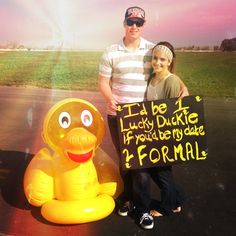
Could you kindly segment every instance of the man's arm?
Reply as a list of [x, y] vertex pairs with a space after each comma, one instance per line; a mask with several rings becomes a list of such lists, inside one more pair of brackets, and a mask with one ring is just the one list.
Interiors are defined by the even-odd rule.
[[117, 102], [114, 97], [111, 90], [110, 83], [110, 79], [102, 76], [100, 74], [99, 77], [99, 89], [106, 101], [110, 110], [116, 111], [117, 109]]

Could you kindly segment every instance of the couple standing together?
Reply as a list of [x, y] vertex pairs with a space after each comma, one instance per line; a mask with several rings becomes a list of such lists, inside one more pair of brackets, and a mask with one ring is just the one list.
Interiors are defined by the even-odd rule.
[[[167, 42], [161, 42], [155, 45], [141, 37], [142, 31], [145, 24], [145, 12], [142, 8], [134, 6], [127, 9], [125, 13], [125, 18], [123, 23], [125, 31], [125, 36], [119, 43], [111, 45], [103, 54], [99, 67], [99, 88], [107, 103], [108, 118], [108, 123], [112, 140], [116, 148], [118, 155], [120, 154], [118, 130], [116, 118], [117, 103], [128, 103], [141, 102], [145, 100], [153, 100], [170, 98], [188, 95], [188, 91], [183, 82], [173, 73], [175, 62], [175, 54], [173, 46]], [[145, 229], [151, 229], [155, 226], [153, 216], [169, 215], [175, 212], [180, 212], [184, 199], [183, 193], [180, 192], [175, 185], [171, 166], [164, 167], [156, 167], [144, 169], [121, 171], [121, 175], [124, 182], [124, 191], [118, 199], [118, 214], [122, 216], [127, 216], [135, 207], [135, 214], [140, 226]], [[157, 184], [161, 192], [161, 200], [159, 205], [156, 209], [152, 209], [150, 192], [151, 178]]]

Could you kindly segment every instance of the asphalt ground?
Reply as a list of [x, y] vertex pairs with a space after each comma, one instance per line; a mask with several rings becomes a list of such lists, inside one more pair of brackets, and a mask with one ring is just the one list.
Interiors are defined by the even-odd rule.
[[[0, 235], [12, 235], [16, 236], [35, 235], [59, 236], [72, 235], [92, 236], [109, 235], [158, 235], [162, 236], [179, 235], [189, 235], [193, 236], [212, 235], [216, 236], [221, 235], [236, 235], [235, 225], [236, 219], [236, 193], [235, 189], [236, 171], [236, 142], [235, 138], [236, 130], [236, 98], [204, 98], [205, 119], [209, 152], [206, 161], [177, 165], [174, 168], [175, 181], [185, 191], [187, 198], [181, 213], [163, 217], [155, 218], [155, 226], [153, 230], [143, 230], [137, 225], [132, 217], [120, 217], [114, 212], [105, 219], [95, 222], [77, 225], [60, 225], [49, 223], [40, 216], [40, 209], [29, 205], [24, 195], [22, 183], [25, 169], [34, 154], [45, 146], [40, 136], [44, 117], [50, 107], [60, 100], [70, 97], [85, 99], [95, 105], [106, 120], [105, 102], [99, 93], [95, 92], [55, 90], [34, 88], [0, 87], [0, 185], [1, 189], [0, 204]], [[108, 130], [100, 147], [118, 164], [117, 158]], [[152, 189], [152, 195], [154, 199], [158, 199], [160, 195], [158, 190], [153, 184]]]

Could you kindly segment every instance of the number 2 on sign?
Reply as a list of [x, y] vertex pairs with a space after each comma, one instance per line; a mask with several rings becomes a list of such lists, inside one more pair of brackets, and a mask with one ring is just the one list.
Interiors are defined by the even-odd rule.
[[134, 156], [132, 153], [130, 156], [128, 149], [125, 149], [121, 152], [126, 155], [126, 161], [125, 165], [127, 169], [131, 167], [130, 162], [129, 164], [130, 159], [134, 157]]

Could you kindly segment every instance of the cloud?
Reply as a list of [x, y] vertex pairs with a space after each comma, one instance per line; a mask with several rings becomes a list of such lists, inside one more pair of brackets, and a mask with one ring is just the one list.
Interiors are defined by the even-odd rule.
[[[233, 4], [232, 6], [233, 1], [229, 0], [224, 1], [224, 5], [221, 1], [199, 1], [194, 3], [181, 0], [182, 4], [179, 1], [175, 4], [179, 4], [178, 7], [173, 5], [173, 7], [168, 13], [167, 7], [165, 6], [159, 16], [156, 22], [153, 21], [151, 26], [148, 29], [147, 35], [153, 40], [159, 40], [159, 38], [169, 40], [177, 46], [192, 45], [192, 44], [201, 45], [214, 45], [219, 44], [221, 40], [223, 40], [227, 32], [232, 31], [236, 24], [236, 19]], [[226, 2], [232, 3], [228, 5]], [[153, 28], [157, 29], [154, 32]]]
[[21, 43], [27, 43], [35, 46], [60, 45], [67, 47], [102, 49], [106, 46], [121, 39], [124, 33], [122, 25], [126, 8], [133, 5], [137, 5], [143, 7], [146, 12], [147, 22], [144, 32], [145, 37], [155, 42], [161, 40], [170, 40], [174, 45], [205, 44], [215, 44], [219, 42], [226, 36], [235, 37], [235, 31], [236, 19], [234, 11], [236, 4], [234, 0], [225, 0], [224, 2], [217, 0], [201, 0], [197, 1], [181, 0], [177, 1], [173, 0], [162, 1], [158, 0], [139, 1], [95, 0], [84, 1], [80, 0], [72, 0], [68, 1], [64, 0], [10, 0], [12, 1], [1, 0], [0, 5], [0, 30], [5, 33], [0, 35], [0, 42], [11, 41], [17, 41]]

